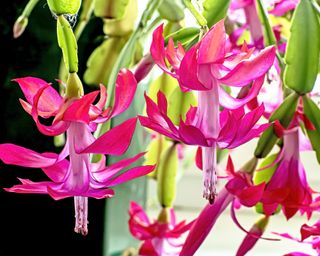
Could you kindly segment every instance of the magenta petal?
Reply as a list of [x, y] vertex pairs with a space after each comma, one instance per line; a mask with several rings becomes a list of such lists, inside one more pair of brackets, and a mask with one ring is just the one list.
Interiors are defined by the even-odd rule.
[[239, 199], [241, 204], [248, 207], [251, 207], [257, 204], [261, 199], [264, 192], [265, 184], [266, 183], [262, 183], [260, 184], [255, 186], [251, 186], [247, 188], [244, 188], [241, 192], [237, 194], [238, 199]]
[[151, 55], [154, 60], [155, 63], [165, 72], [173, 76], [174, 77], [176, 77], [176, 75], [169, 70], [166, 64], [165, 59], [166, 54], [165, 51], [163, 33], [163, 25], [162, 23], [159, 27], [154, 30], [153, 35], [152, 41], [151, 45], [150, 50]]
[[63, 115], [63, 120], [65, 121], [90, 123], [90, 119], [89, 112], [91, 105], [99, 93], [99, 91], [96, 91], [91, 93], [87, 94], [81, 98], [76, 100], [73, 102], [71, 104], [66, 110]]
[[22, 147], [12, 144], [0, 144], [0, 158], [4, 163], [9, 164], [27, 167], [38, 168], [47, 167], [52, 165], [57, 161], [58, 155], [52, 153], [48, 154], [49, 153], [43, 153], [41, 154], [26, 148]]
[[214, 204], [212, 205], [208, 204], [201, 212], [197, 219], [193, 225], [188, 236], [180, 254], [180, 256], [190, 256], [194, 255], [209, 233], [213, 227], [216, 222], [218, 218], [221, 214], [231, 202], [233, 200], [234, 196], [231, 194], [224, 188], [219, 193]]
[[134, 133], [137, 120], [137, 118], [132, 118], [113, 128], [104, 134], [95, 141], [81, 152], [82, 153], [108, 154], [111, 155], [121, 155], [126, 151], [130, 144], [132, 137]]
[[65, 178], [68, 171], [69, 163], [69, 161], [65, 159], [51, 166], [46, 167], [42, 167], [42, 169], [45, 173], [52, 181], [57, 182], [63, 182], [63, 181]]
[[122, 69], [119, 73], [116, 81], [115, 94], [115, 100], [113, 109], [109, 118], [113, 117], [120, 114], [126, 110], [130, 105], [134, 97], [136, 90], [137, 86], [137, 82], [133, 74], [127, 69]]
[[14, 187], [8, 188], [3, 189], [8, 192], [20, 193], [27, 194], [48, 194], [47, 188], [51, 185], [55, 186], [55, 183], [51, 182], [33, 182], [29, 180], [24, 179], [20, 179], [20, 180], [22, 183], [23, 184], [12, 186]]
[[237, 251], [236, 256], [242, 256], [247, 254], [254, 246], [258, 241], [261, 236], [262, 236], [263, 232], [262, 230], [255, 226], [253, 226], [242, 242], [240, 246]]
[[66, 131], [69, 126], [70, 125], [66, 122], [61, 121], [51, 126], [46, 126], [41, 124], [38, 118], [39, 114], [38, 113], [38, 106], [39, 100], [44, 91], [47, 87], [48, 86], [45, 86], [38, 90], [38, 91], [34, 97], [33, 101], [34, 100], [32, 108], [32, 113], [31, 113], [33, 118], [36, 123], [38, 130], [45, 135], [50, 136], [55, 136], [60, 134]]
[[264, 75], [270, 68], [273, 65], [275, 57], [275, 52], [276, 50], [274, 46], [270, 46], [261, 51], [257, 56], [242, 61], [237, 65], [228, 73], [224, 76], [219, 79], [220, 83], [225, 84], [231, 86], [242, 86], [246, 85], [251, 82], [251, 81]]
[[201, 131], [201, 130], [196, 127], [187, 125], [181, 120], [180, 122], [179, 131], [181, 139], [183, 142], [189, 145], [209, 146], [205, 137]]
[[200, 44], [198, 58], [198, 63], [201, 64], [207, 64], [219, 62], [224, 59], [225, 53], [225, 49], [226, 35], [224, 25], [224, 20], [221, 20], [213, 26], [206, 34], [202, 39]]
[[131, 158], [123, 159], [113, 164], [108, 166], [105, 168], [98, 170], [97, 171], [93, 173], [93, 177], [100, 183], [104, 183], [108, 180], [133, 163], [145, 155], [145, 153], [141, 153]]
[[219, 102], [222, 107], [229, 109], [236, 109], [246, 104], [257, 96], [264, 82], [264, 76], [257, 78], [253, 83], [248, 93], [245, 97], [240, 99], [238, 98], [234, 98], [227, 93], [224, 89], [219, 86]]
[[98, 199], [110, 198], [114, 196], [114, 191], [112, 189], [108, 188], [104, 189], [90, 189], [82, 196], [91, 197]]
[[128, 170], [122, 174], [121, 174], [112, 180], [106, 183], [106, 186], [112, 187], [136, 178], [146, 175], [154, 170], [155, 166], [148, 165], [146, 166], [138, 166]]
[[178, 71], [179, 75], [179, 82], [182, 87], [194, 90], [208, 90], [212, 88], [207, 88], [205, 85], [200, 82], [197, 76], [198, 74], [197, 52], [198, 52], [199, 45], [198, 44], [194, 46], [188, 51], [187, 51], [184, 57], [181, 62], [180, 67]]
[[29, 104], [33, 106], [34, 97], [37, 93], [42, 87], [46, 86], [46, 88], [43, 92], [39, 101], [38, 106], [38, 111], [40, 112], [44, 112], [41, 114], [45, 115], [45, 112], [50, 113], [54, 112], [58, 110], [63, 101], [63, 99], [56, 90], [52, 87], [46, 82], [45, 81], [38, 78], [30, 77], [24, 77], [26, 78], [22, 78], [14, 79], [19, 85]]

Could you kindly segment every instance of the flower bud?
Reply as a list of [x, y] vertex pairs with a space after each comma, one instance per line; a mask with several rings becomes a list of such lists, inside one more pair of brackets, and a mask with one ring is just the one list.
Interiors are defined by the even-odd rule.
[[47, 2], [51, 11], [57, 15], [61, 15], [65, 14], [74, 15], [79, 11], [81, 4], [81, 0], [47, 0]]
[[16, 38], [20, 37], [25, 30], [27, 26], [28, 22], [28, 18], [24, 16], [20, 16], [16, 21], [13, 28], [13, 37]]

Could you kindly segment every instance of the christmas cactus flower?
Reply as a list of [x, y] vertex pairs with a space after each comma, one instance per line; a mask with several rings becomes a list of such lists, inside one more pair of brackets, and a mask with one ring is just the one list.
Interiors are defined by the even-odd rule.
[[[252, 159], [240, 170], [236, 172], [231, 158], [229, 157], [226, 169], [229, 177], [229, 179], [225, 186], [218, 194], [214, 204], [207, 204], [196, 219], [188, 235], [185, 243], [182, 249], [180, 256], [190, 256], [194, 255], [213, 228], [217, 220], [227, 207], [237, 199], [243, 206], [251, 207], [258, 203], [261, 198], [265, 187], [264, 183], [254, 186], [252, 180], [252, 171], [256, 168], [257, 159]], [[237, 225], [238, 224], [235, 218], [233, 218]], [[235, 207], [233, 203], [231, 207]], [[232, 209], [233, 214], [234, 209]]]
[[155, 256], [179, 256], [184, 242], [185, 236], [191, 227], [193, 222], [188, 223], [188, 224], [184, 221], [177, 223], [175, 213], [173, 209], [163, 209], [163, 211], [169, 211], [169, 214], [164, 214], [170, 219], [162, 218], [160, 213], [159, 219], [155, 221], [151, 221], [141, 206], [134, 202], [131, 202], [129, 212], [130, 217], [129, 222], [129, 228], [132, 235], [143, 242], [139, 250], [139, 255], [146, 256], [152, 255]]
[[[32, 168], [41, 168], [51, 181], [35, 182], [20, 178], [22, 184], [7, 188], [6, 191], [18, 193], [25, 193], [48, 194], [56, 200], [68, 197], [74, 197], [76, 219], [75, 232], [87, 235], [88, 197], [98, 198], [105, 198], [112, 197], [114, 193], [112, 187], [132, 179], [145, 175], [153, 170], [154, 166], [137, 166], [123, 173], [123, 170], [143, 156], [143, 152], [131, 158], [125, 159], [106, 167], [104, 155], [98, 163], [91, 163], [89, 154], [97, 154], [120, 155], [126, 151], [130, 144], [136, 126], [136, 118], [132, 118], [113, 128], [96, 139], [92, 134], [96, 127], [96, 123], [105, 121], [127, 109], [134, 95], [136, 83], [130, 71], [122, 71], [118, 77], [116, 88], [115, 104], [113, 109], [103, 110], [106, 98], [105, 88], [101, 86], [100, 91], [101, 97], [96, 105], [92, 105], [99, 92], [93, 92], [78, 98], [69, 98], [71, 87], [67, 88], [67, 95], [64, 99], [45, 81], [31, 77], [16, 79], [28, 101], [20, 100], [23, 107], [32, 116], [41, 132], [47, 135], [56, 135], [66, 131], [67, 137], [65, 146], [60, 154], [50, 153], [39, 153], [10, 143], [0, 144], [0, 158], [4, 163]], [[50, 127], [40, 123], [38, 116], [45, 118], [54, 117], [53, 123]]]
[[289, 219], [296, 214], [298, 210], [303, 210], [308, 207], [312, 202], [312, 191], [309, 186], [306, 177], [305, 171], [300, 159], [300, 152], [302, 140], [297, 126], [283, 135], [283, 140], [284, 146], [277, 161], [278, 161], [277, 167], [269, 182], [267, 184], [262, 199], [264, 214], [270, 215], [274, 213], [279, 205], [281, 205], [283, 212], [287, 219]]
[[[178, 79], [180, 85], [183, 90], [198, 90], [198, 107], [187, 114], [197, 116], [196, 119], [188, 118], [187, 123], [181, 122], [179, 131], [171, 124], [166, 115], [165, 99], [160, 100], [159, 109], [149, 101], [149, 106], [153, 105], [147, 116], [153, 116], [150, 120], [142, 119], [142, 124], [147, 127], [153, 124], [151, 120], [158, 120], [164, 135], [168, 135], [168, 130], [172, 130], [174, 137], [181, 136], [191, 144], [197, 144], [202, 146], [202, 155], [204, 182], [204, 191], [203, 196], [212, 203], [216, 194], [216, 174], [217, 166], [215, 157], [219, 139], [227, 142], [225, 148], [231, 142], [234, 135], [227, 125], [233, 126], [237, 129], [236, 125], [227, 122], [228, 118], [220, 120], [219, 113], [219, 105], [229, 109], [238, 109], [256, 97], [263, 83], [265, 74], [274, 63], [275, 55], [275, 47], [268, 47], [253, 57], [253, 49], [249, 49], [244, 45], [240, 53], [227, 53], [226, 36], [224, 25], [224, 20], [221, 20], [208, 31], [198, 43], [185, 52], [180, 45], [175, 49], [172, 40], [165, 49], [162, 32], [163, 26], [158, 27], [154, 32], [150, 51], [155, 63], [164, 71]], [[254, 80], [246, 96], [237, 100], [224, 91], [222, 85], [241, 87], [247, 86]], [[250, 118], [250, 122], [246, 121], [242, 122], [244, 126], [240, 131], [242, 137], [248, 133], [258, 119], [261, 108], [247, 115], [240, 114], [240, 119]], [[220, 134], [224, 128], [228, 130], [228, 133]], [[255, 129], [256, 134], [252, 137], [258, 136], [262, 129], [258, 133]], [[250, 135], [243, 137], [249, 140]], [[228, 112], [227, 116], [232, 114]]]

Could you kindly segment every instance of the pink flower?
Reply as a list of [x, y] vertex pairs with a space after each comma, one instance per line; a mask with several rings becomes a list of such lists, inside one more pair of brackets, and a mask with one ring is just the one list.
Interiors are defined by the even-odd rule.
[[304, 168], [300, 160], [300, 145], [301, 141], [298, 128], [297, 127], [283, 136], [284, 144], [279, 161], [280, 161], [276, 170], [271, 179], [267, 184], [265, 190], [262, 200], [264, 212], [268, 215], [270, 215], [274, 213], [280, 204], [285, 215], [288, 220], [295, 215], [298, 210], [303, 210], [311, 204], [312, 200], [312, 192], [307, 182]]
[[227, 171], [231, 177], [224, 188], [219, 192], [214, 203], [212, 204], [207, 204], [198, 217], [192, 227], [181, 252], [180, 256], [191, 256], [195, 254], [214, 226], [217, 220], [227, 207], [237, 198], [241, 204], [250, 207], [254, 206], [260, 199], [263, 193], [265, 185], [264, 183], [254, 186], [251, 179], [251, 174], [241, 171], [235, 172], [231, 158], [228, 158]]
[[287, 12], [292, 10], [295, 9], [298, 4], [300, 0], [275, 0], [274, 7], [268, 12], [276, 16], [282, 16]]
[[179, 255], [184, 241], [184, 235], [188, 232], [191, 227], [193, 222], [187, 224], [183, 221], [178, 223], [177, 224], [175, 214], [173, 209], [170, 209], [170, 219], [168, 223], [159, 221], [151, 221], [146, 214], [141, 206], [134, 202], [131, 202], [129, 212], [130, 217], [129, 222], [129, 228], [132, 235], [143, 242], [141, 246], [139, 251], [139, 255], [150, 256], [161, 256], [165, 255], [169, 256]]
[[[48, 194], [56, 200], [68, 197], [74, 197], [76, 217], [75, 231], [84, 235], [87, 234], [88, 197], [101, 198], [112, 197], [114, 193], [112, 187], [137, 177], [147, 174], [153, 170], [154, 166], [143, 166], [135, 167], [123, 173], [124, 169], [144, 155], [139, 154], [131, 158], [122, 160], [105, 168], [105, 156], [97, 163], [90, 163], [90, 153], [98, 154], [121, 155], [126, 151], [130, 144], [136, 126], [136, 118], [130, 119], [110, 130], [97, 139], [91, 134], [97, 123], [108, 119], [124, 111], [129, 105], [134, 95], [136, 84], [132, 74], [128, 70], [119, 74], [117, 82], [115, 101], [115, 106], [112, 110], [108, 109], [104, 111], [102, 109], [105, 103], [106, 97], [104, 86], [100, 88], [101, 97], [97, 105], [92, 104], [99, 92], [94, 92], [77, 99], [63, 99], [52, 87], [42, 80], [35, 78], [26, 78], [16, 79], [25, 95], [27, 101], [19, 100], [27, 112], [31, 114], [41, 132], [48, 135], [55, 135], [67, 131], [66, 145], [60, 154], [50, 153], [40, 153], [12, 144], [0, 144], [0, 158], [4, 163], [33, 168], [41, 168], [51, 181], [35, 182], [20, 178], [22, 184], [7, 188], [6, 192]], [[43, 118], [54, 117], [53, 125], [45, 126], [39, 122], [38, 114]], [[69, 160], [65, 159], [69, 156]]]
[[[302, 225], [300, 229], [301, 239], [296, 238], [287, 233], [279, 233], [273, 232], [273, 233], [285, 238], [288, 239], [295, 241], [300, 243], [311, 244], [313, 248], [316, 252], [318, 256], [320, 253], [320, 224], [319, 219], [314, 225], [310, 226], [306, 224]], [[307, 254], [300, 252], [293, 252], [285, 255], [286, 256], [309, 256], [309, 254]]]
[[[180, 85], [183, 90], [189, 89], [199, 91], [198, 98], [199, 105], [197, 109], [191, 109], [190, 116], [198, 116], [195, 118], [187, 117], [186, 123], [180, 122], [179, 132], [175, 126], [174, 128], [166, 116], [166, 103], [164, 97], [160, 97], [159, 109], [152, 103], [146, 103], [153, 109], [149, 111], [148, 116], [154, 116], [154, 120], [158, 119], [160, 125], [167, 125], [162, 131], [174, 137], [181, 137], [189, 144], [196, 144], [202, 146], [202, 150], [204, 183], [204, 191], [203, 196], [212, 203], [216, 194], [216, 185], [217, 179], [216, 175], [217, 165], [215, 155], [220, 138], [229, 145], [236, 132], [226, 125], [235, 126], [230, 123], [226, 122], [227, 118], [223, 120], [219, 116], [219, 104], [228, 109], [238, 109], [251, 100], [256, 97], [263, 83], [264, 75], [273, 64], [275, 57], [275, 47], [268, 47], [252, 58], [253, 49], [248, 49], [245, 44], [240, 53], [228, 53], [226, 45], [226, 36], [223, 19], [221, 20], [208, 31], [198, 44], [194, 45], [191, 49], [185, 52], [179, 44], [177, 48], [174, 48], [173, 42], [169, 41], [167, 48], [164, 47], [164, 40], [162, 35], [163, 27], [158, 27], [154, 32], [150, 51], [155, 63], [164, 71], [178, 79]], [[254, 80], [250, 89], [245, 97], [236, 99], [226, 93], [222, 86], [223, 85], [242, 87], [249, 84]], [[252, 120], [241, 130], [244, 136], [248, 134], [244, 131], [249, 131], [248, 127], [252, 127], [257, 120], [253, 122], [258, 115], [261, 109], [257, 108], [258, 109], [246, 117]], [[143, 125], [148, 126], [151, 120], [145, 119], [141, 122], [146, 121]], [[222, 135], [220, 131], [228, 129], [228, 133]], [[240, 119], [245, 117], [240, 114]], [[225, 115], [231, 115], [231, 111]], [[172, 67], [167, 66], [168, 62]]]

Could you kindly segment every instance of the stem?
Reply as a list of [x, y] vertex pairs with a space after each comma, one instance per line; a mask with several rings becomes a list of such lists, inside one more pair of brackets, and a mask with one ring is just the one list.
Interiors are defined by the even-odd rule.
[[29, 0], [29, 1], [22, 13], [21, 16], [28, 17], [29, 17], [34, 8], [37, 4], [40, 1], [38, 0]]
[[191, 1], [192, 0], [185, 0], [183, 1], [186, 6], [197, 21], [198, 23], [201, 27], [206, 27], [207, 25], [207, 21], [204, 17], [194, 6]]
[[82, 9], [80, 17], [74, 33], [77, 40], [79, 39], [84, 29], [88, 23], [92, 14], [94, 7], [94, 0], [83, 0], [82, 7]]
[[76, 40], [71, 27], [69, 23], [65, 18], [63, 15], [59, 15], [57, 21], [57, 31], [58, 43], [62, 51], [65, 64], [70, 74], [71, 73], [78, 72], [78, 56], [77, 51], [78, 49]]

